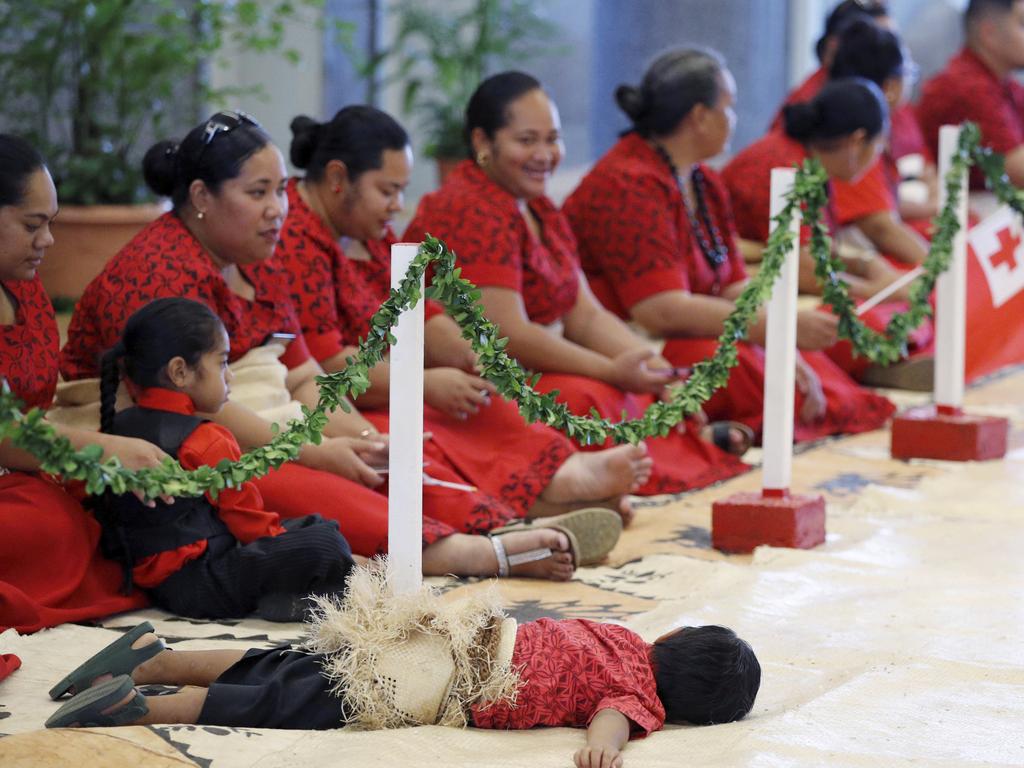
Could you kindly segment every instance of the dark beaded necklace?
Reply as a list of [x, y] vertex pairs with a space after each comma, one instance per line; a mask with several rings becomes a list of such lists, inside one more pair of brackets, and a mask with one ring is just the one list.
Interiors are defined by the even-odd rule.
[[[693, 166], [691, 174], [694, 189], [697, 211], [693, 211], [687, 199], [683, 180], [670, 156], [661, 144], [651, 141], [652, 146], [669, 169], [679, 188], [690, 225], [703, 256], [716, 275], [720, 267], [728, 259], [728, 250], [717, 227], [711, 217], [706, 202], [706, 180], [703, 172], [698, 165]], [[714, 244], [709, 242], [708, 234]]]

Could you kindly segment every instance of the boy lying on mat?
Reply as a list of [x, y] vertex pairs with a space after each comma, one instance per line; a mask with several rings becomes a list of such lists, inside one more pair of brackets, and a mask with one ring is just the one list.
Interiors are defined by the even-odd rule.
[[[621, 751], [632, 736], [644, 736], [669, 723], [715, 724], [737, 720], [749, 713], [760, 685], [760, 666], [751, 647], [728, 629], [719, 626], [685, 627], [661, 636], [651, 646], [622, 626], [582, 620], [541, 620], [519, 624], [503, 615], [491, 594], [449, 603], [429, 589], [397, 597], [388, 591], [384, 569], [357, 568], [343, 602], [317, 597], [307, 640], [300, 649], [174, 651], [167, 649], [146, 621], [78, 667], [50, 691], [51, 698], [74, 694], [46, 723], [47, 727], [172, 723], [299, 729], [384, 728], [431, 724], [498, 729], [525, 729], [540, 725], [587, 727], [587, 743], [573, 757], [578, 768], [614, 768], [622, 765]], [[134, 686], [158, 683], [184, 687], [171, 695], [145, 696]]]

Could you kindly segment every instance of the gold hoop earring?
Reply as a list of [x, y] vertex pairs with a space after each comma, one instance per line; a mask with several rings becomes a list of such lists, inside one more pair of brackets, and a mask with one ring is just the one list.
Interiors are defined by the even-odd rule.
[[483, 167], [487, 165], [489, 161], [489, 154], [484, 151], [479, 151], [476, 156], [476, 161], [479, 166]]

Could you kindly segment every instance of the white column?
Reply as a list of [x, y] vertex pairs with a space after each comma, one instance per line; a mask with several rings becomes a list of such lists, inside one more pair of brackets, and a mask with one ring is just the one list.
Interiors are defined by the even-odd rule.
[[[962, 406], [964, 393], [966, 308], [968, 176], [965, 170], [961, 182], [961, 193], [955, 209], [960, 227], [952, 242], [952, 259], [948, 270], [938, 277], [936, 284], [936, 338], [934, 394], [936, 404], [941, 408], [958, 409]], [[940, 128], [938, 165], [939, 181], [939, 210], [947, 204], [946, 177], [956, 153], [961, 127], [947, 125]]]
[[[389, 580], [395, 594], [409, 593], [419, 589], [422, 583], [422, 512], [424, 323], [424, 303], [422, 298], [414, 308], [401, 315], [393, 331], [396, 341], [390, 352], [390, 426], [388, 522]], [[391, 261], [391, 287], [398, 288], [419, 247], [417, 243], [400, 243], [392, 246]]]
[[[796, 347], [796, 322], [800, 242], [800, 217], [798, 212], [792, 219], [790, 230], [794, 234], [792, 247], [786, 256], [767, 305], [767, 326], [763, 434], [763, 490], [788, 492], [791, 478], [794, 420], [794, 402]], [[774, 168], [771, 173], [771, 227], [773, 231], [777, 225], [773, 220], [786, 205], [785, 197], [794, 185], [796, 170], [791, 168]]]

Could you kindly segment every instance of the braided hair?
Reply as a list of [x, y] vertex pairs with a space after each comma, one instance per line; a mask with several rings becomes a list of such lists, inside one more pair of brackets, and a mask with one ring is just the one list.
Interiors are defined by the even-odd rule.
[[204, 354], [214, 349], [223, 330], [221, 321], [206, 304], [184, 298], [162, 298], [153, 301], [131, 315], [126, 324], [121, 339], [102, 356], [100, 382], [101, 389], [100, 430], [108, 434], [112, 430], [115, 413], [116, 394], [122, 375], [139, 388], [167, 386], [166, 366], [174, 357], [181, 357], [190, 368], [196, 366]]

